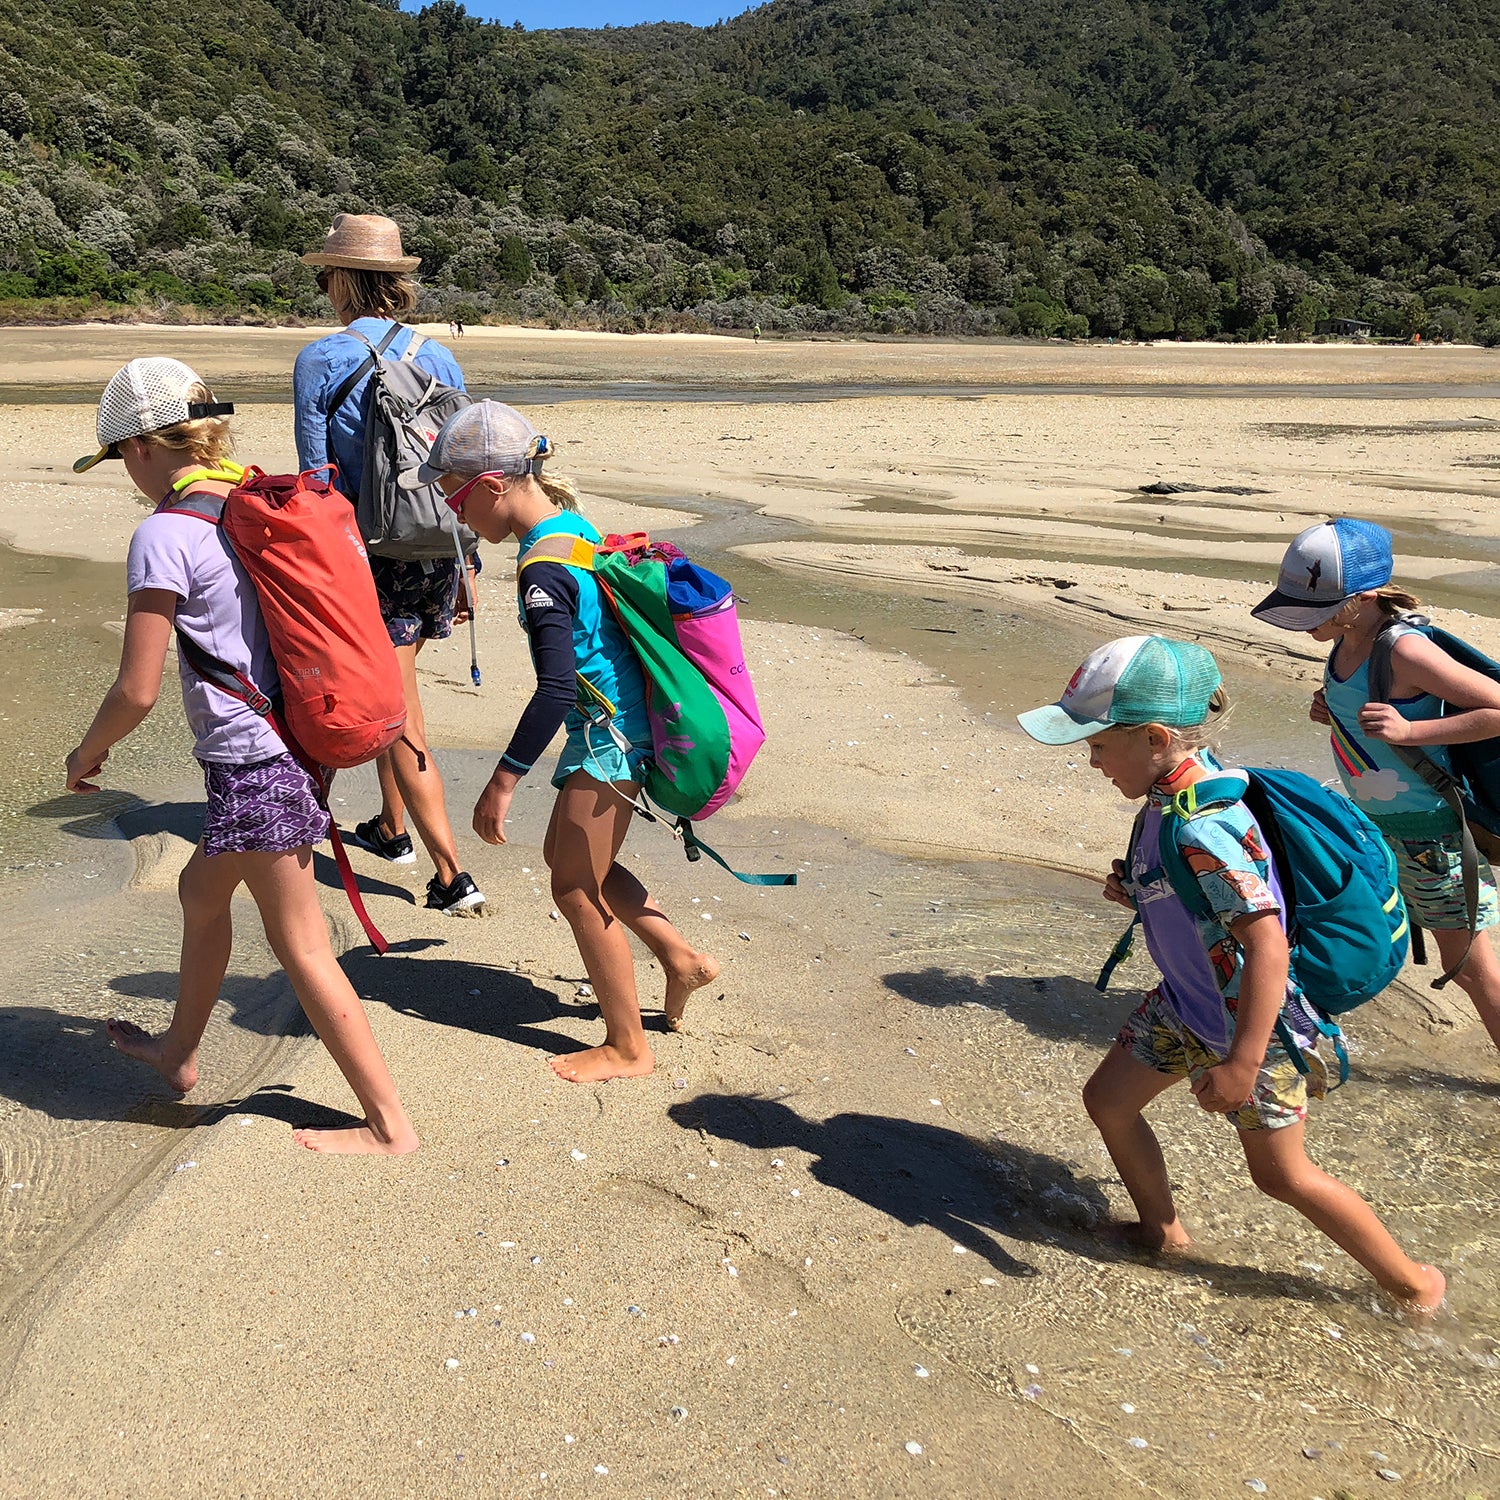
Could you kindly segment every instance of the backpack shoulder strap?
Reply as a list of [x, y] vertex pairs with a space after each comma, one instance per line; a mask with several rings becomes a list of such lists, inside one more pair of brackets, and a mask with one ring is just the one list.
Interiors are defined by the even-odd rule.
[[401, 357], [402, 362], [411, 362], [418, 351], [428, 342], [425, 336], [414, 330], [411, 339]]
[[1367, 671], [1370, 700], [1379, 703], [1390, 703], [1393, 678], [1392, 655], [1395, 643], [1403, 634], [1424, 633], [1430, 622], [1424, 615], [1409, 613], [1394, 618], [1379, 631], [1372, 646]]
[[[1142, 921], [1137, 912], [1110, 952], [1095, 982], [1095, 989], [1102, 993], [1106, 991], [1115, 970], [1128, 959], [1133, 949], [1135, 934]], [[1124, 862], [1128, 877], [1132, 868], [1146, 813], [1144, 806], [1137, 814], [1133, 823]]]
[[378, 345], [350, 329], [344, 330], [347, 335], [365, 345], [369, 352], [358, 366], [337, 388], [328, 408], [328, 418], [330, 423], [335, 412], [339, 410], [355, 388], [374, 368], [403, 326], [400, 322], [394, 322]]
[[591, 572], [595, 569], [596, 545], [585, 538], [569, 533], [559, 532], [544, 535], [518, 557], [516, 571], [518, 583], [523, 570], [534, 562], [553, 561]]
[[[1389, 748], [1433, 791], [1458, 815], [1461, 840], [1461, 869], [1471, 946], [1477, 927], [1479, 896], [1478, 851], [1468, 824], [1468, 813], [1462, 782], [1419, 746], [1390, 744]], [[1368, 669], [1370, 698], [1373, 702], [1389, 703], [1392, 678], [1391, 662], [1394, 645], [1401, 635], [1414, 632], [1426, 633], [1427, 618], [1416, 613], [1399, 617], [1379, 632], [1372, 648]], [[1462, 969], [1468, 957], [1467, 947], [1460, 962], [1433, 982], [1433, 989], [1443, 989]]]
[[1245, 800], [1250, 785], [1236, 776], [1221, 775], [1208, 777], [1190, 785], [1174, 796], [1162, 810], [1159, 844], [1162, 870], [1183, 905], [1195, 916], [1205, 917], [1211, 914], [1208, 900], [1181, 850], [1181, 830], [1193, 819]]
[[188, 491], [174, 498], [172, 504], [166, 508], [166, 513], [185, 515], [215, 525], [221, 525], [226, 498], [203, 491]]

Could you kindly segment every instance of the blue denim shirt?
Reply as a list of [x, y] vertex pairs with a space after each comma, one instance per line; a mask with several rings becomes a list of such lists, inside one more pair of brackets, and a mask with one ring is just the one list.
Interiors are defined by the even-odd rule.
[[[330, 422], [328, 406], [340, 385], [370, 353], [359, 340], [341, 332], [323, 337], [302, 350], [295, 361], [293, 379], [295, 430], [299, 470], [305, 471], [331, 461], [338, 467], [337, 486], [351, 501], [357, 497], [362, 475], [364, 435], [364, 397], [368, 387], [368, 375], [353, 388]], [[465, 389], [463, 375], [449, 349], [429, 338], [413, 357], [417, 367], [458, 388]], [[390, 320], [360, 317], [349, 327], [377, 346], [392, 326]], [[397, 334], [385, 354], [398, 359], [410, 343], [414, 331], [407, 329]]]

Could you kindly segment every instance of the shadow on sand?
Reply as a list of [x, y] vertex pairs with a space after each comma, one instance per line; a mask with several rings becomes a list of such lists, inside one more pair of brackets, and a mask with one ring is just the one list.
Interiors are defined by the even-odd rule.
[[1338, 1300], [1332, 1288], [1310, 1278], [1209, 1259], [1199, 1254], [1143, 1255], [1099, 1232], [1110, 1220], [1110, 1205], [1098, 1180], [1081, 1175], [1059, 1158], [1001, 1138], [984, 1143], [947, 1127], [864, 1113], [837, 1114], [821, 1122], [806, 1119], [782, 1101], [743, 1095], [709, 1094], [668, 1107], [668, 1115], [680, 1126], [757, 1149], [793, 1149], [813, 1157], [808, 1170], [815, 1180], [907, 1226], [930, 1225], [1008, 1277], [1037, 1276], [1037, 1268], [1011, 1254], [996, 1238], [1046, 1245], [1097, 1263], [1135, 1263], [1207, 1277], [1219, 1288], [1259, 1298], [1299, 1297], [1322, 1303]]

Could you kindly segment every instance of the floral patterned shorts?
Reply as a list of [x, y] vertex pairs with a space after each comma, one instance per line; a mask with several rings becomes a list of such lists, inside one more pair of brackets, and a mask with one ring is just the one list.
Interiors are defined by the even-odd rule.
[[[1282, 1043], [1274, 1034], [1249, 1100], [1238, 1110], [1223, 1116], [1240, 1131], [1283, 1128], [1306, 1120], [1308, 1097], [1321, 1099], [1326, 1096], [1328, 1081], [1327, 1069], [1315, 1048], [1301, 1053], [1309, 1072], [1300, 1072]], [[1171, 1077], [1195, 1079], [1225, 1060], [1179, 1023], [1158, 992], [1154, 989], [1128, 1018], [1116, 1042], [1137, 1061]]]
[[427, 561], [394, 559], [371, 555], [370, 564], [382, 617], [393, 645], [399, 647], [415, 645], [421, 640], [444, 639], [451, 635], [456, 609], [459, 582], [456, 558], [434, 559]]

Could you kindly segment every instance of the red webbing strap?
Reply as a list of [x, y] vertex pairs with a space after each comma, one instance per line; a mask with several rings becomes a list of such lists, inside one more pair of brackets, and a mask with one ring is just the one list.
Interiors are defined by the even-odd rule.
[[[361, 926], [378, 955], [384, 956], [390, 945], [368, 914], [335, 821], [330, 813], [330, 837], [336, 865], [345, 894]], [[306, 769], [318, 788], [320, 804], [327, 810], [334, 772], [318, 765], [308, 756], [289, 729], [280, 713], [273, 709], [269, 720], [295, 759]]]
[[330, 818], [330, 835], [335, 861], [346, 896], [365, 933], [378, 955], [384, 956], [388, 950], [389, 944], [374, 924], [366, 909], [336, 823]]

